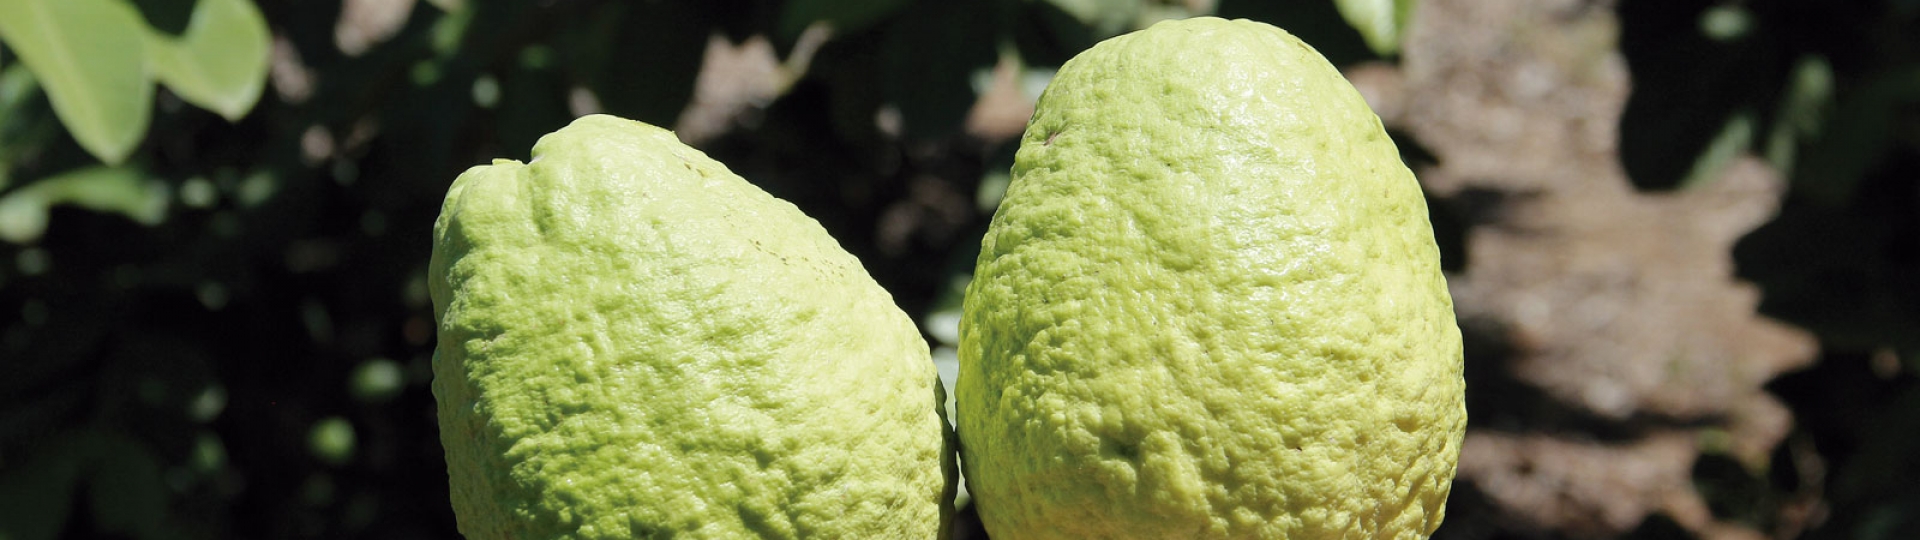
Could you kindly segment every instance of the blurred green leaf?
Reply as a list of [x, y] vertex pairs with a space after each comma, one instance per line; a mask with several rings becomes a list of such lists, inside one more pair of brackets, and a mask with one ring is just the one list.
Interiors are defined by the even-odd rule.
[[49, 209], [54, 205], [69, 204], [101, 212], [119, 214], [146, 225], [158, 224], [164, 217], [169, 198], [165, 185], [149, 179], [141, 171], [128, 167], [93, 166], [67, 172], [46, 178], [0, 197], [0, 238], [15, 243], [25, 243], [38, 238], [46, 228]]
[[227, 394], [223, 387], [216, 384], [207, 386], [198, 393], [187, 403], [186, 412], [189, 419], [202, 423], [209, 422], [218, 417], [227, 405]]
[[350, 379], [349, 394], [361, 401], [369, 403], [382, 403], [390, 400], [404, 389], [405, 377], [398, 363], [384, 358], [375, 358], [362, 363], [353, 372]]
[[984, 213], [990, 214], [996, 211], [998, 206], [1011, 182], [1010, 172], [994, 170], [983, 176], [976, 193], [977, 208]]
[[1360, 33], [1367, 44], [1376, 54], [1387, 55], [1397, 51], [1401, 36], [1408, 23], [1415, 4], [1414, 0], [1336, 0], [1336, 6], [1344, 19]]
[[826, 22], [837, 35], [861, 31], [909, 4], [908, 0], [794, 0], [786, 5], [781, 14], [779, 29], [780, 35], [788, 40], [797, 36], [810, 25], [816, 22]]
[[198, 433], [195, 439], [187, 463], [195, 472], [206, 474], [215, 473], [226, 467], [228, 463], [228, 456], [223, 442], [218, 434], [208, 431]]
[[428, 32], [430, 43], [437, 56], [446, 57], [457, 53], [466, 33], [479, 10], [466, 8], [462, 4], [456, 9], [445, 9], [448, 13], [434, 22]]
[[1736, 5], [1717, 5], [1706, 10], [1700, 17], [1700, 30], [1702, 34], [1716, 41], [1733, 41], [1744, 37], [1752, 30], [1755, 23], [1752, 13], [1743, 7]]
[[[1628, 61], [1633, 88], [1619, 122], [1619, 148], [1621, 165], [1635, 186], [1648, 190], [1678, 188], [1701, 176], [1700, 164], [1715, 159], [1708, 153], [1728, 150], [1714, 145], [1725, 145], [1738, 116], [1777, 109], [1775, 103], [1788, 78], [1788, 62], [1768, 28], [1760, 25], [1740, 39], [1718, 41], [1701, 32], [1700, 19], [1711, 6], [1704, 2], [1669, 2], [1662, 0], [1622, 1], [1620, 15], [1638, 22], [1622, 28], [1619, 47]], [[1749, 144], [1759, 132], [1757, 118], [1745, 123]]]
[[124, 160], [145, 135], [151, 108], [152, 83], [147, 77], [143, 43], [148, 28], [133, 7], [122, 0], [0, 0], [0, 36], [38, 77], [59, 117], [83, 148], [103, 161], [114, 164]]
[[11, 164], [21, 155], [34, 152], [45, 137], [35, 137], [31, 126], [36, 123], [26, 114], [28, 105], [33, 105], [36, 100], [30, 99], [39, 95], [39, 86], [31, 71], [21, 64], [0, 65], [0, 189], [9, 185]]
[[1819, 133], [1825, 118], [1833, 107], [1834, 75], [1830, 64], [1823, 56], [1807, 55], [1798, 60], [1790, 76], [1767, 140], [1766, 157], [1778, 171], [1793, 171], [1798, 148], [1802, 140], [1810, 139]]
[[1920, 103], [1920, 63], [1869, 74], [1851, 90], [1837, 97], [1832, 115], [1806, 148], [1794, 171], [1795, 191], [1817, 202], [1831, 206], [1841, 204], [1853, 198], [1857, 185], [1883, 158], [1895, 142], [1906, 116], [1901, 113]]
[[38, 82], [24, 65], [14, 64], [0, 67], [0, 123], [15, 118], [17, 109], [27, 103], [29, 97], [33, 96], [39, 88]]
[[1678, 187], [1685, 189], [1697, 187], [1708, 184], [1717, 179], [1735, 157], [1752, 146], [1755, 131], [1753, 114], [1742, 113], [1732, 116], [1695, 160], [1692, 167]]
[[309, 431], [308, 440], [310, 452], [322, 461], [336, 466], [346, 464], [355, 455], [356, 437], [353, 425], [342, 417], [328, 417], [314, 424]]
[[176, 38], [157, 31], [147, 31], [148, 57], [156, 77], [189, 103], [216, 112], [230, 121], [236, 121], [247, 113], [260, 97], [268, 70], [271, 37], [263, 16], [249, 0], [199, 0], [184, 34]]

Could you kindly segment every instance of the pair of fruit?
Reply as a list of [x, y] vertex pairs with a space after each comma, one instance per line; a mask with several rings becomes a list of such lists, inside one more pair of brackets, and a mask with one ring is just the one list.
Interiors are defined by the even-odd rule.
[[[1464, 424], [1459, 337], [1419, 187], [1359, 94], [1318, 53], [1288, 34], [1258, 22], [1199, 19], [1165, 23], [1102, 43], [1064, 65], [1043, 96], [1022, 140], [1011, 185], [986, 236], [963, 316], [957, 433], [974, 503], [988, 531], [1001, 538], [1411, 538], [1429, 535], [1441, 519]], [[942, 416], [944, 396], [917, 328], [818, 224], [657, 127], [592, 115], [540, 140], [528, 164], [502, 160], [466, 171], [451, 187], [434, 231], [431, 289], [439, 330], [434, 382], [457, 517], [469, 538], [937, 538], [945, 535], [955, 489], [954, 438]]]

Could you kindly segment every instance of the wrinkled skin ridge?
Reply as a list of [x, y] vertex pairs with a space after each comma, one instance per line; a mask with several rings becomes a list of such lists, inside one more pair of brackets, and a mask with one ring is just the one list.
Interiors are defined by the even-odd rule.
[[468, 170], [451, 185], [435, 228], [429, 283], [439, 330], [433, 382], [459, 529], [468, 539], [783, 538], [938, 538], [945, 534], [953, 491], [952, 441], [943, 418], [940, 385], [918, 329], [853, 258], [798, 209], [759, 190], [661, 128], [607, 116], [588, 116], [538, 141], [529, 164], [503, 160]]
[[1334, 538], [1425, 538], [1441, 523], [1465, 428], [1461, 343], [1421, 190], [1376, 117], [1349, 83], [1313, 49], [1283, 31], [1261, 23], [1203, 18], [1167, 22], [1101, 43], [1065, 64], [1047, 88], [1021, 140], [1011, 184], [989, 229], [964, 304], [956, 395], [965, 474], [981, 519], [995, 539]]

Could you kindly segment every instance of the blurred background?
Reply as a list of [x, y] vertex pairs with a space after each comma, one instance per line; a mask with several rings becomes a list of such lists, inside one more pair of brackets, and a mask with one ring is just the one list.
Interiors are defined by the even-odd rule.
[[[1344, 70], [1380, 114], [1425, 189], [1467, 341], [1470, 430], [1441, 538], [1920, 539], [1920, 108], [1920, 0], [1709, 0], [718, 0], [702, 2], [587, 0], [0, 0], [0, 538], [456, 538], [429, 385], [434, 328], [424, 279], [431, 225], [447, 185], [464, 169], [500, 157], [525, 160], [534, 139], [585, 113], [606, 112], [662, 125], [821, 222], [922, 325], [950, 375], [959, 299], [1033, 101], [1059, 64], [1096, 41], [1167, 18], [1211, 14], [1268, 21], [1301, 36]], [[985, 537], [963, 517], [960, 538]]]

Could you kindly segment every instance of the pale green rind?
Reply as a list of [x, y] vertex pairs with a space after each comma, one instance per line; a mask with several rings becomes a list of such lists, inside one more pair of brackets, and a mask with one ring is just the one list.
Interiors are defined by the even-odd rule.
[[97, 158], [112, 165], [123, 161], [145, 136], [151, 110], [152, 84], [146, 69], [142, 38], [147, 27], [131, 3], [119, 0], [0, 0], [0, 38], [35, 74], [59, 118], [80, 145]]
[[953, 488], [951, 442], [941, 415], [939, 382], [919, 331], [853, 258], [798, 209], [761, 191], [661, 128], [606, 116], [587, 116], [539, 141], [528, 164], [504, 160], [468, 170], [452, 184], [435, 227], [430, 287], [439, 326], [434, 383], [460, 531], [469, 539], [760, 538], [936, 538], [944, 530]]
[[1100, 43], [1064, 65], [1039, 102], [1018, 150], [1011, 184], [984, 240], [961, 327], [958, 422], [966, 477], [980, 516], [994, 539], [1423, 538], [1440, 523], [1465, 428], [1461, 343], [1420, 188], [1359, 93], [1313, 49], [1277, 28], [1254, 22], [1203, 18], [1168, 22]]

